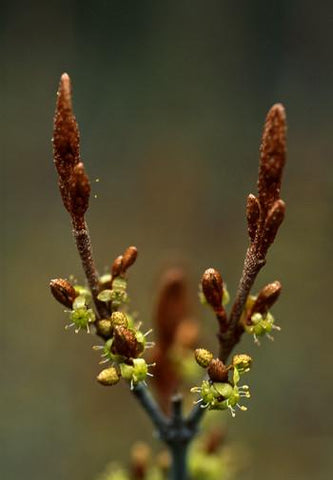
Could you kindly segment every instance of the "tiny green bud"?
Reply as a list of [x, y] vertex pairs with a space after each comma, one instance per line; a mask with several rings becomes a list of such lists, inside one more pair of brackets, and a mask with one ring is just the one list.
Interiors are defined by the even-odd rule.
[[76, 308], [72, 311], [70, 315], [70, 319], [71, 323], [66, 328], [73, 326], [75, 327], [75, 333], [78, 333], [81, 329], [85, 329], [89, 334], [89, 324], [94, 322], [95, 320], [95, 314], [93, 310], [89, 309], [85, 306], [77, 308]]
[[133, 383], [136, 384], [146, 379], [148, 372], [148, 366], [146, 362], [143, 358], [135, 358], [133, 361], [133, 368], [134, 366], [133, 373]]
[[218, 394], [225, 398], [228, 398], [232, 395], [233, 391], [233, 387], [228, 383], [215, 382], [213, 383], [213, 387], [217, 392]]
[[115, 367], [111, 367], [101, 371], [97, 377], [97, 381], [101, 384], [107, 386], [114, 385], [119, 382], [120, 378], [120, 377]]
[[112, 325], [110, 319], [101, 319], [96, 322], [96, 327], [98, 334], [99, 334], [104, 337], [108, 337], [111, 335], [112, 331]]
[[88, 304], [90, 303], [92, 298], [90, 290], [86, 287], [78, 285], [75, 285], [74, 288], [76, 292], [77, 295], [85, 297], [87, 305]]
[[194, 354], [196, 362], [203, 368], [207, 368], [212, 360], [213, 358], [213, 354], [209, 351], [205, 349], [201, 348], [199, 348], [195, 350]]
[[108, 289], [111, 287], [111, 274], [109, 273], [107, 273], [103, 275], [99, 278], [99, 283], [101, 290]]
[[130, 381], [132, 380], [133, 373], [134, 367], [125, 363], [122, 363], [119, 365], [120, 369], [121, 375], [125, 380]]
[[143, 358], [136, 358], [132, 360], [132, 365], [125, 363], [120, 363], [120, 369], [121, 375], [125, 380], [130, 381], [131, 389], [138, 383], [146, 380], [147, 375], [152, 375], [148, 373], [148, 366], [146, 362]]
[[100, 292], [97, 297], [98, 299], [99, 300], [103, 302], [108, 302], [112, 300], [112, 290], [108, 289], [105, 289]]
[[84, 295], [78, 295], [75, 299], [73, 303], [73, 310], [81, 309], [86, 307], [86, 299]]

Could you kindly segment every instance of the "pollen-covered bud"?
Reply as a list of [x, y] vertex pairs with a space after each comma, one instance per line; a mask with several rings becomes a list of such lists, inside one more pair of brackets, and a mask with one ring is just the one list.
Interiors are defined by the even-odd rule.
[[211, 361], [208, 367], [208, 373], [209, 377], [212, 382], [226, 382], [228, 379], [228, 369], [220, 359], [217, 358], [212, 360]]
[[72, 308], [74, 301], [78, 294], [76, 292], [74, 288], [67, 280], [61, 279], [54, 279], [50, 281], [50, 286], [51, 292], [57, 301], [63, 305], [68, 308]]
[[124, 356], [128, 358], [135, 358], [142, 352], [144, 347], [138, 341], [134, 332], [133, 331], [122, 326], [119, 326], [114, 328], [114, 338], [113, 347], [114, 353]]
[[118, 383], [120, 379], [120, 376], [117, 371], [115, 367], [111, 367], [101, 371], [97, 377], [97, 381], [101, 384], [107, 386], [114, 385]]
[[203, 368], [207, 368], [212, 360], [213, 360], [213, 354], [209, 351], [205, 349], [201, 348], [197, 348], [194, 353], [195, 359], [199, 366], [201, 366]]
[[128, 320], [126, 314], [122, 312], [118, 311], [114, 312], [113, 312], [111, 316], [111, 320], [112, 328], [114, 328], [120, 326], [127, 328], [128, 326]]
[[98, 334], [105, 338], [110, 337], [112, 332], [112, 325], [110, 319], [101, 319], [96, 322], [96, 329]]
[[213, 268], [208, 268], [204, 273], [201, 280], [202, 288], [203, 293], [208, 303], [214, 310], [218, 310], [221, 308], [223, 295], [223, 282], [222, 278], [220, 274], [217, 270]]
[[133, 265], [136, 260], [138, 253], [138, 249], [134, 246], [129, 246], [125, 251], [122, 257], [122, 272], [125, 273], [130, 266]]
[[235, 369], [236, 367], [239, 373], [244, 373], [249, 371], [253, 361], [252, 359], [249, 355], [245, 354], [238, 354], [233, 356], [232, 360], [232, 364]]

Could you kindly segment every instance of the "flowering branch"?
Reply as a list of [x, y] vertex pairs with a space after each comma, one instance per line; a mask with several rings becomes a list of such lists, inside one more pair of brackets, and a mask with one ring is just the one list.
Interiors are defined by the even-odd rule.
[[[219, 271], [213, 268], [207, 269], [202, 276], [200, 298], [212, 308], [218, 323], [219, 354], [215, 359], [213, 353], [203, 348], [195, 348], [196, 367], [206, 369], [207, 374], [200, 386], [190, 390], [200, 396], [191, 412], [185, 417], [182, 411], [183, 396], [178, 393], [187, 360], [198, 340], [197, 324], [191, 318], [185, 282], [182, 273], [176, 270], [169, 272], [161, 292], [155, 317], [157, 345], [145, 339], [150, 332], [142, 333], [140, 324], [128, 310], [127, 277], [128, 269], [135, 263], [138, 253], [136, 247], [130, 246], [114, 260], [108, 274], [99, 276], [93, 260], [92, 247], [85, 215], [88, 209], [91, 189], [90, 182], [80, 155], [80, 142], [79, 129], [72, 108], [71, 83], [68, 75], [63, 73], [59, 85], [53, 135], [54, 162], [58, 175], [58, 184], [63, 203], [71, 218], [74, 238], [89, 288], [72, 284], [66, 280], [57, 278], [50, 282], [51, 291], [56, 300], [69, 309], [70, 323], [66, 328], [73, 326], [76, 332], [82, 329], [90, 333], [91, 326], [104, 343], [93, 348], [102, 352], [101, 364], [111, 363], [97, 375], [97, 381], [103, 386], [112, 386], [123, 380], [127, 381], [133, 394], [151, 419], [161, 439], [168, 447], [172, 456], [171, 479], [183, 480], [187, 479], [187, 447], [197, 434], [199, 424], [206, 410], [229, 410], [233, 418], [237, 408], [244, 412], [248, 408], [240, 403], [242, 398], [250, 398], [249, 386], [240, 384], [241, 376], [250, 370], [253, 359], [246, 354], [236, 354], [227, 362], [230, 354], [244, 332], [250, 333], [259, 345], [258, 337], [265, 335], [270, 338], [271, 329], [279, 329], [269, 311], [280, 295], [281, 285], [277, 280], [267, 285], [255, 296], [249, 294], [260, 269], [265, 265], [268, 250], [274, 241], [285, 214], [285, 205], [280, 196], [281, 181], [286, 153], [286, 128], [284, 107], [279, 104], [273, 106], [267, 116], [262, 139], [258, 181], [258, 195], [248, 195], [246, 211], [250, 243], [246, 253], [243, 270], [234, 302], [229, 315], [225, 307], [229, 299], [225, 283]], [[155, 401], [148, 388], [149, 367], [155, 367], [157, 362], [155, 385], [160, 405]], [[151, 347], [153, 348], [149, 364], [142, 356]], [[138, 464], [137, 473], [139, 478], [145, 467]]]

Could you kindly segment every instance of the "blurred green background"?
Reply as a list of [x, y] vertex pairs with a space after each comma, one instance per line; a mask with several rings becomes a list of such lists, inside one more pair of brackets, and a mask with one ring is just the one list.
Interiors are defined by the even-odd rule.
[[165, 264], [183, 264], [192, 280], [194, 305], [202, 321], [203, 343], [213, 341], [216, 328], [212, 315], [198, 305], [195, 288], [204, 269], [212, 265], [221, 270], [232, 295], [236, 290], [247, 242], [244, 210], [247, 193], [255, 191], [259, 142], [266, 111], [276, 101], [284, 102], [288, 116], [288, 159], [282, 194], [288, 205], [287, 217], [256, 287], [280, 278], [285, 290], [273, 312], [283, 329], [273, 344], [265, 341], [259, 350], [245, 337], [240, 349], [255, 354], [255, 364], [249, 381], [253, 393], [248, 412], [228, 420], [229, 438], [248, 447], [252, 459], [244, 479], [330, 479], [333, 472], [332, 355], [333, 324], [331, 315], [333, 207], [332, 129], [333, 123], [333, 11], [331, 2], [286, 1], [112, 1], [21, 1], [1, 2], [0, 29], [3, 85], [1, 89], [2, 181], [2, 278], [1, 445], [0, 478], [5, 479], [92, 480], [110, 460], [127, 460], [132, 442], [152, 438], [152, 426], [123, 385], [110, 390], [96, 385], [97, 354], [91, 350], [94, 338], [64, 331], [65, 316], [48, 291], [49, 278], [73, 274], [82, 279], [81, 269], [71, 236], [70, 222], [59, 197], [51, 149], [52, 123], [58, 80], [64, 70], [71, 75], [74, 87], [74, 104], [81, 131], [82, 156], [93, 182], [94, 195], [88, 217], [98, 266], [101, 272], [127, 245], [136, 244], [141, 254], [129, 277], [132, 302], [148, 325], [154, 308], [156, 282]]

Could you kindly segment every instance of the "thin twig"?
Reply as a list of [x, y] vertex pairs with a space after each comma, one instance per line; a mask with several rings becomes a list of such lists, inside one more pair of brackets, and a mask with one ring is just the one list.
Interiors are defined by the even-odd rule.
[[158, 405], [150, 393], [147, 387], [141, 383], [134, 386], [132, 392], [147, 413], [150, 418], [157, 429], [161, 439], [164, 439], [167, 431], [169, 422], [160, 409]]
[[79, 222], [76, 218], [72, 223], [73, 227], [73, 234], [84, 272], [90, 288], [95, 306], [100, 318], [108, 318], [109, 314], [108, 310], [104, 303], [99, 301], [97, 298], [99, 291], [99, 283], [98, 276], [93, 257], [92, 248], [88, 227], [86, 222], [83, 217]]

